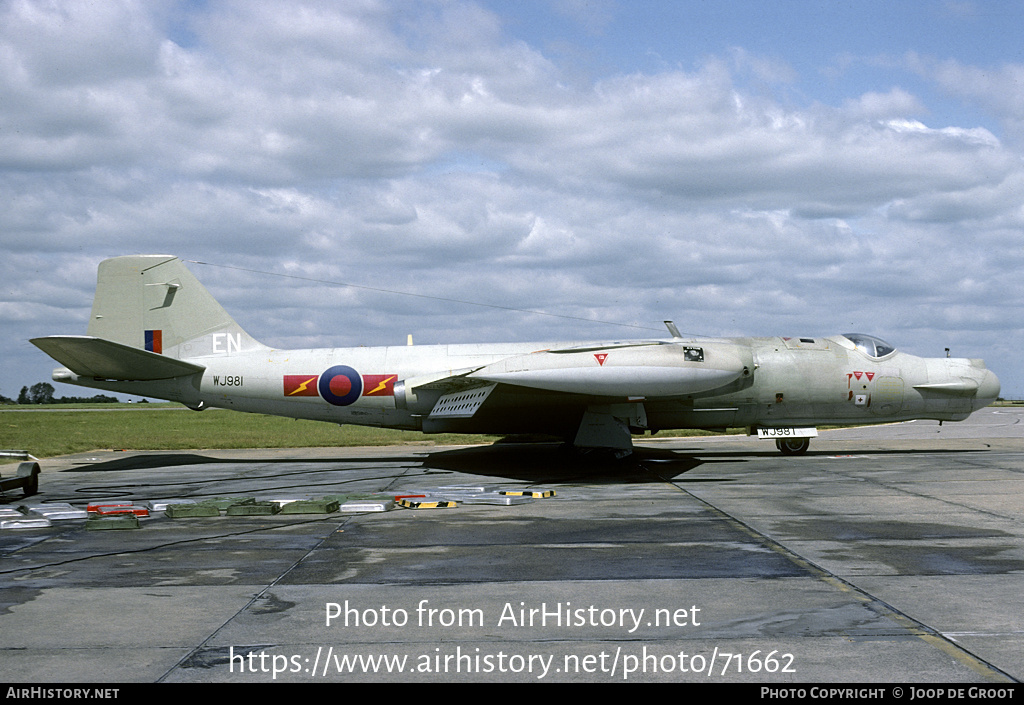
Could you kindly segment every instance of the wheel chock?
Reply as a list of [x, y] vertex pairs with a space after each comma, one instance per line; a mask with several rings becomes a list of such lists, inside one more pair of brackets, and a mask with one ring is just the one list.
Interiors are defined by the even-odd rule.
[[205, 517], [220, 517], [220, 510], [215, 505], [198, 503], [200, 504], [169, 504], [165, 510], [165, 516], [173, 519], [182, 518]]
[[336, 501], [314, 500], [299, 500], [283, 505], [280, 514], [327, 514], [335, 512], [339, 509], [339, 503]]
[[268, 516], [276, 514], [281, 511], [279, 507], [275, 502], [253, 502], [255, 503], [237, 504], [229, 506], [226, 511], [226, 516]]
[[404, 499], [398, 500], [398, 505], [410, 509], [430, 509], [453, 508], [457, 508], [457, 502], [449, 500], [434, 500], [428, 501], [424, 500]]
[[86, 520], [86, 530], [109, 530], [136, 529], [140, 528], [138, 516], [134, 514], [129, 513], [115, 516], [102, 516]]
[[540, 491], [524, 490], [504, 490], [499, 492], [499, 494], [510, 496], [520, 496], [538, 498], [547, 498], [556, 496], [556, 492], [553, 490]]

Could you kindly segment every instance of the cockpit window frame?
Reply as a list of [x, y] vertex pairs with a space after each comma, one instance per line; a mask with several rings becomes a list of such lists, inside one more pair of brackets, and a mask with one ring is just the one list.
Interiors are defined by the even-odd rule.
[[898, 350], [892, 345], [886, 341], [876, 336], [862, 333], [843, 333], [843, 337], [853, 344], [854, 348], [861, 352], [871, 359], [878, 360], [888, 357], [895, 353]]

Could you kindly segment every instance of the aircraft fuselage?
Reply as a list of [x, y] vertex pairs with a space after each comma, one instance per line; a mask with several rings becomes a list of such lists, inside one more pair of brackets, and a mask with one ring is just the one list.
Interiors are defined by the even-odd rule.
[[[915, 419], [958, 421], [995, 400], [999, 390], [995, 376], [979, 361], [959, 358], [922, 358], [897, 351], [882, 360], [870, 358], [837, 337], [808, 339], [778, 338], [739, 338], [727, 341], [689, 340], [684, 344], [710, 353], [717, 345], [748, 350], [751, 363], [747, 378], [728, 379], [727, 390], [659, 395], [658, 386], [673, 370], [666, 367], [653, 383], [642, 382], [646, 369], [640, 366], [625, 373], [641, 394], [588, 393], [584, 385], [607, 371], [613, 377], [615, 357], [629, 349], [611, 347], [605, 354], [588, 351], [608, 344], [590, 343], [562, 370], [594, 372], [578, 389], [560, 390], [500, 384], [472, 418], [431, 418], [430, 413], [442, 393], [421, 390], [412, 398], [407, 381], [435, 377], [444, 378], [468, 369], [485, 368], [507, 358], [526, 358], [541, 351], [579, 347], [580, 343], [477, 344], [239, 351], [221, 356], [187, 358], [207, 367], [198, 379], [136, 382], [69, 379], [60, 380], [121, 392], [150, 395], [179, 401], [193, 408], [216, 407], [329, 422], [438, 432], [501, 433], [549, 432], [563, 435], [575, 431], [586, 408], [596, 405], [643, 405], [646, 422], [633, 431], [666, 429], [864, 424]], [[644, 346], [640, 353], [659, 351], [657, 346]]]
[[194, 409], [215, 407], [339, 423], [438, 432], [505, 434], [530, 432], [561, 435], [579, 446], [629, 451], [632, 434], [667, 429], [744, 427], [794, 430], [824, 424], [850, 425], [914, 419], [961, 420], [996, 399], [1000, 382], [981, 360], [915, 357], [869, 335], [850, 334], [821, 338], [683, 338], [669, 321], [670, 339], [620, 341], [429, 345], [281, 350], [262, 345], [242, 330], [177, 258], [161, 255], [118, 257], [101, 263], [88, 336], [52, 336], [31, 341], [67, 367], [55, 371], [53, 379], [83, 386], [178, 401]]

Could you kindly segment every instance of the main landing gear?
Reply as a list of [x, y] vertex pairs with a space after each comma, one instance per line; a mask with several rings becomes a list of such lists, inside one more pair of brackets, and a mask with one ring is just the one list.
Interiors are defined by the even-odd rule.
[[805, 453], [809, 449], [810, 438], [804, 437], [798, 438], [776, 439], [777, 448], [785, 455], [797, 455]]

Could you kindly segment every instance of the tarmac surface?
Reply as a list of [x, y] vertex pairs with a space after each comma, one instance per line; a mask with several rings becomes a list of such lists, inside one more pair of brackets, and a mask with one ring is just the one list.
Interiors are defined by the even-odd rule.
[[424, 494], [452, 486], [556, 492], [521, 504], [460, 504], [455, 508], [173, 519], [156, 511], [135, 530], [87, 531], [85, 519], [54, 520], [49, 528], [0, 530], [0, 682], [233, 682], [686, 681], [752, 683], [1008, 683], [1024, 679], [1024, 407], [984, 409], [958, 425], [923, 422], [821, 432], [805, 456], [782, 457], [771, 442], [738, 436], [639, 441], [633, 458], [620, 462], [574, 455], [547, 444], [174, 452], [93, 452], [44, 461], [39, 495], [24, 501], [17, 490], [0, 499], [0, 506], [64, 502], [83, 508], [90, 501], [228, 497], [289, 498], [362, 493]]

